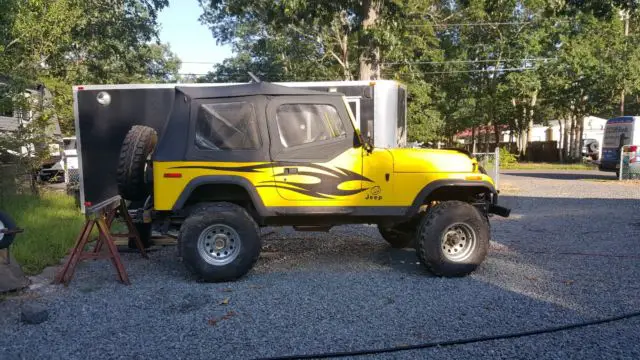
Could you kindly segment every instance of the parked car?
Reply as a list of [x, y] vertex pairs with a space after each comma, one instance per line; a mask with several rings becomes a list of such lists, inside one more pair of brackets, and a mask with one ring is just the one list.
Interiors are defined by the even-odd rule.
[[582, 155], [583, 157], [590, 158], [595, 161], [599, 160], [600, 156], [600, 146], [599, 142], [595, 139], [584, 139], [582, 143]]

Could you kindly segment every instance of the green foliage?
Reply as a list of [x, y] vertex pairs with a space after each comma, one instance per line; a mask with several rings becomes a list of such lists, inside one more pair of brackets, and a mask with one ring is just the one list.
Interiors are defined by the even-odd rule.
[[169, 4], [167, 0], [115, 0], [111, 1], [93, 0], [78, 1], [72, 0], [0, 0], [0, 79], [9, 85], [6, 89], [0, 89], [0, 101], [13, 97], [27, 88], [31, 88], [43, 83], [52, 93], [54, 100], [47, 110], [48, 114], [39, 119], [57, 120], [65, 134], [70, 135], [73, 131], [71, 88], [75, 84], [98, 83], [164, 82], [177, 80], [180, 61], [167, 45], [154, 43], [158, 35], [157, 12]]
[[[640, 112], [640, 64], [640, 20], [637, 1], [616, 1], [610, 2], [521, 0], [493, 1], [380, 0], [354, 1], [285, 0], [276, 2], [264, 0], [199, 0], [203, 10], [202, 20], [220, 42], [234, 44], [235, 56], [227, 60], [201, 81], [248, 81], [247, 71], [252, 71], [267, 80], [321, 80], [356, 79], [364, 67], [379, 68], [379, 77], [400, 80], [409, 86], [409, 139], [421, 141], [443, 139], [453, 142], [456, 133], [469, 128], [485, 125], [507, 127], [524, 140], [533, 124], [556, 119], [575, 119], [588, 115], [607, 117], [617, 115], [619, 104], [624, 101], [628, 113]], [[629, 13], [629, 35], [624, 37], [624, 20], [620, 18], [621, 11]], [[578, 128], [567, 140], [577, 142]]]
[[20, 228], [25, 229], [24, 233], [17, 235], [16, 240], [12, 248], [12, 252], [26, 274], [37, 274], [47, 266], [57, 265], [59, 261], [73, 244], [78, 232], [82, 228], [83, 218], [76, 206], [73, 198], [63, 193], [45, 192], [41, 196], [29, 195], [18, 195], [0, 198], [0, 208], [12, 217]]
[[518, 164], [518, 160], [516, 155], [512, 154], [508, 149], [504, 148], [500, 148], [499, 151], [499, 163], [501, 168], [503, 168], [508, 169], [513, 168]]

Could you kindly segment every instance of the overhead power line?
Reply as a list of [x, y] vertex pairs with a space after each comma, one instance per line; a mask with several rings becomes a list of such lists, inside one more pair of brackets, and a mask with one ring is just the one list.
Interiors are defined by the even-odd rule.
[[[435, 23], [415, 24], [411, 24], [405, 25], [408, 27], [445, 27], [468, 26], [491, 26], [514, 25], [523, 25], [528, 24], [541, 23], [536, 21], [507, 21], [503, 22], [480, 22], [458, 23]], [[553, 21], [556, 23], [566, 23], [571, 21], [569, 20], [558, 20]]]
[[[499, 61], [499, 62], [518, 61], [539, 61], [556, 60], [556, 58], [524, 58], [520, 59], [503, 59], [499, 60], [495, 59], [465, 60], [456, 60], [434, 61], [408, 61], [388, 62], [384, 62], [380, 64], [384, 65], [414, 64], [435, 64], [458, 63], [489, 63]], [[196, 61], [181, 61], [181, 63], [186, 64], [208, 64], [212, 65], [219, 64], [218, 62]]]
[[534, 23], [533, 21], [519, 22], [513, 21], [515, 22], [482, 22], [460, 23], [445, 23], [437, 24], [439, 23], [421, 24], [408, 24], [407, 27], [423, 27], [427, 26], [438, 27], [443, 27], [466, 26], [488, 26], [511, 25], [520, 25]]
[[435, 64], [458, 63], [489, 63], [498, 62], [521, 61], [543, 61], [554, 60], [557, 58], [524, 58], [520, 59], [491, 59], [469, 60], [457, 60], [435, 61], [406, 61], [392, 62], [388, 62], [380, 63], [383, 65], [395, 65], [426, 64]]
[[[503, 72], [524, 71], [528, 71], [535, 70], [539, 69], [535, 67], [525, 68], [522, 67], [518, 68], [509, 68], [487, 69], [465, 70], [438, 71], [434, 72], [420, 72], [420, 74], [439, 74], [460, 73], [474, 73], [483, 72], [498, 73]], [[393, 72], [394, 75], [396, 73], [391, 70], [384, 70], [382, 71], [388, 73]]]

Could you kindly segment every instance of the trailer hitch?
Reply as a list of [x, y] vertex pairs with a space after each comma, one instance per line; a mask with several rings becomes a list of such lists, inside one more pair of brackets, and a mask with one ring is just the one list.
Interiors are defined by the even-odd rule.
[[24, 231], [24, 229], [16, 228], [17, 229], [12, 229], [2, 228], [4, 229], [0, 229], [0, 234], [5, 235], [12, 235], [25, 232]]

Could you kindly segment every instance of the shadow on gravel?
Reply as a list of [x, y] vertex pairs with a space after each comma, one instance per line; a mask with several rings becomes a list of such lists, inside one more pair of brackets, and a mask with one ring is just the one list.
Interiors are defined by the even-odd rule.
[[503, 172], [504, 175], [520, 177], [525, 177], [545, 179], [562, 180], [615, 180], [615, 173], [609, 173], [597, 172], [592, 172]]

